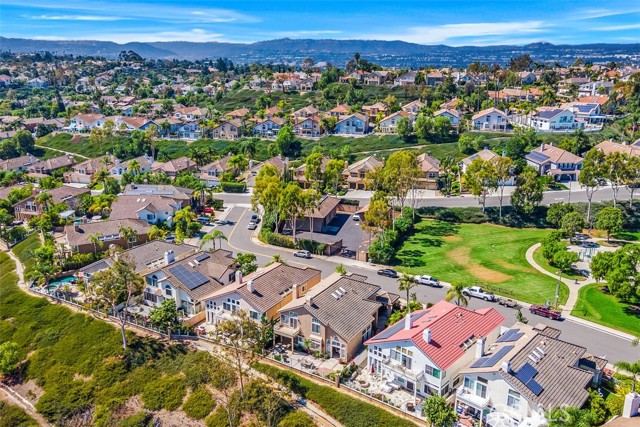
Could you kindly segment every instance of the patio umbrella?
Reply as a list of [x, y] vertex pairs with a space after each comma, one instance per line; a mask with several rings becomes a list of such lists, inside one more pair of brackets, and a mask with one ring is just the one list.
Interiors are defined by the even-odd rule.
[[527, 417], [522, 420], [518, 426], [519, 427], [539, 427], [546, 426], [547, 424], [546, 419], [538, 413], [534, 413], [531, 417]]
[[495, 427], [518, 427], [515, 420], [506, 414], [499, 412], [491, 412], [486, 417], [486, 424]]

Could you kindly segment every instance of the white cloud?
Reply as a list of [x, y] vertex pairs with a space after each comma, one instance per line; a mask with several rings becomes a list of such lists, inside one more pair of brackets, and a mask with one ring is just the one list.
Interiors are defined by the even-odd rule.
[[598, 27], [592, 28], [592, 30], [597, 31], [621, 31], [635, 29], [640, 29], [640, 23], [636, 24], [622, 25], [612, 26]]
[[639, 13], [640, 9], [615, 9], [595, 8], [593, 9], [587, 9], [576, 11], [573, 15], [574, 19], [580, 20], [584, 20], [595, 19], [613, 16], [624, 15]]
[[86, 15], [39, 15], [31, 16], [23, 15], [23, 17], [30, 19], [37, 20], [66, 21], [116, 21], [125, 20], [129, 18], [114, 16]]
[[459, 39], [479, 38], [480, 39], [492, 36], [508, 36], [512, 38], [515, 36], [529, 35], [542, 33], [549, 25], [543, 21], [524, 21], [522, 22], [496, 22], [451, 24], [436, 26], [421, 26], [408, 28], [405, 32], [367, 35], [362, 37], [369, 39], [394, 40], [399, 40], [416, 43], [427, 44], [432, 44], [445, 43], [453, 45], [467, 44], [468, 40], [464, 41]]

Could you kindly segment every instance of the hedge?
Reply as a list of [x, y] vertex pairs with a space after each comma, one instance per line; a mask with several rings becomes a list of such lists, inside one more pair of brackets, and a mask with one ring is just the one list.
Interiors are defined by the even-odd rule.
[[275, 233], [263, 227], [259, 235], [261, 241], [271, 245], [293, 249], [297, 247], [296, 246], [291, 238], [287, 236], [281, 234]]
[[36, 427], [40, 424], [29, 416], [22, 408], [0, 401], [0, 427]]
[[226, 182], [222, 182], [221, 187], [224, 192], [231, 193], [243, 193], [246, 191], [246, 187], [245, 183]]
[[292, 391], [317, 404], [331, 416], [347, 427], [368, 427], [372, 426], [383, 427], [415, 427], [416, 424], [378, 407], [342, 393], [332, 387], [319, 385], [295, 374], [272, 366], [260, 363], [254, 363], [253, 368], [283, 384]]

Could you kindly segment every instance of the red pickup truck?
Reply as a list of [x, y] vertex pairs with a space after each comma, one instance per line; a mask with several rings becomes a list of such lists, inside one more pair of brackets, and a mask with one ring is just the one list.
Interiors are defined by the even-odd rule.
[[561, 313], [552, 309], [546, 305], [541, 305], [539, 306], [535, 305], [531, 305], [529, 309], [532, 314], [540, 315], [541, 316], [546, 317], [553, 320], [559, 320], [561, 317]]

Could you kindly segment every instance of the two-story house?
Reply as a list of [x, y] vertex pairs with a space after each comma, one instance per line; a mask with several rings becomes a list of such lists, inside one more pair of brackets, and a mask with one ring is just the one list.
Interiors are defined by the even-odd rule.
[[102, 169], [110, 170], [110, 169], [121, 162], [113, 155], [106, 155], [104, 156], [86, 160], [73, 166], [71, 171], [65, 172], [63, 176], [66, 183], [90, 184], [95, 173]]
[[222, 120], [218, 125], [211, 129], [212, 138], [217, 139], [236, 140], [241, 136], [241, 132], [242, 124], [239, 119], [232, 119], [230, 120]]
[[182, 172], [187, 171], [194, 171], [198, 168], [196, 162], [185, 156], [174, 159], [165, 162], [154, 162], [152, 166], [152, 172], [157, 173], [161, 172], [174, 179]]
[[377, 102], [371, 105], [363, 105], [362, 109], [365, 114], [371, 118], [375, 119], [380, 112], [385, 117], [389, 111], [386, 105], [382, 102]]
[[277, 339], [284, 343], [290, 343], [293, 347], [304, 348], [305, 341], [309, 340], [311, 351], [318, 351], [345, 362], [351, 360], [363, 346], [364, 342], [374, 334], [379, 327], [378, 320], [380, 314], [388, 315], [400, 296], [382, 290], [380, 286], [374, 285], [366, 282], [367, 277], [353, 274], [341, 275], [334, 273], [309, 290], [305, 296], [293, 300], [279, 309], [280, 321], [274, 330]]
[[319, 109], [313, 105], [309, 105], [302, 108], [293, 112], [292, 115], [295, 119], [304, 118], [309, 118], [317, 116], [319, 113]]
[[64, 168], [69, 168], [75, 164], [75, 158], [71, 155], [65, 155], [43, 160], [38, 160], [31, 164], [27, 169], [28, 173], [33, 173], [45, 175], [50, 175], [53, 171]]
[[294, 134], [304, 137], [319, 137], [322, 133], [322, 129], [320, 120], [316, 117], [300, 117], [295, 119], [295, 123], [293, 126], [293, 130]]
[[201, 252], [177, 260], [173, 251], [165, 252], [163, 265], [150, 271], [144, 275], [146, 287], [143, 293], [143, 304], [153, 307], [160, 306], [164, 300], [171, 299], [175, 300], [177, 306], [189, 317], [197, 316], [197, 320], [205, 319], [205, 309], [204, 298], [235, 281], [236, 275], [235, 264], [231, 251], [217, 250], [211, 253]]
[[339, 135], [363, 135], [368, 133], [369, 127], [369, 118], [363, 114], [357, 113], [356, 114], [352, 114], [342, 118], [336, 123], [335, 133]]
[[417, 161], [420, 174], [417, 180], [417, 188], [432, 190], [436, 190], [439, 188], [440, 166], [440, 161], [426, 153], [424, 153], [417, 156]]
[[[86, 188], [78, 188], [65, 185], [46, 191], [51, 197], [50, 207], [63, 202], [68, 210], [74, 210], [78, 207], [82, 195], [90, 194], [90, 189]], [[40, 215], [46, 211], [45, 207], [36, 201], [39, 192], [35, 192], [29, 197], [20, 201], [13, 205], [14, 213], [17, 220], [28, 221], [32, 218]]]
[[452, 304], [443, 300], [431, 307], [411, 313], [364, 343], [368, 346], [368, 371], [379, 373], [415, 395], [426, 396], [434, 395], [447, 396], [452, 390], [454, 381], [460, 370], [466, 366], [484, 346], [493, 344], [498, 337], [500, 326], [504, 319], [494, 308], [487, 308], [476, 311]]
[[220, 185], [220, 180], [221, 176], [224, 172], [228, 171], [227, 164], [231, 157], [228, 155], [214, 161], [204, 166], [200, 167], [198, 176], [200, 180], [204, 182], [208, 187], [216, 187]]
[[507, 116], [504, 112], [492, 107], [487, 109], [485, 109], [472, 116], [473, 130], [483, 130], [502, 131], [506, 130], [507, 124]]
[[365, 189], [366, 179], [366, 175], [367, 173], [383, 166], [383, 162], [380, 161], [373, 155], [347, 166], [343, 172], [343, 179], [348, 185], [350, 189], [359, 190]]
[[177, 126], [176, 131], [179, 138], [184, 139], [194, 140], [202, 137], [202, 130], [197, 122], [193, 121], [187, 121]]
[[253, 127], [253, 134], [257, 136], [266, 137], [275, 137], [278, 133], [284, 123], [282, 119], [274, 116], [270, 118], [266, 118], [263, 120], [259, 120]]
[[433, 113], [434, 118], [440, 117], [444, 117], [448, 119], [451, 123], [454, 128], [458, 127], [460, 123], [460, 114], [457, 110], [453, 109], [442, 109]]
[[279, 318], [278, 310], [292, 300], [302, 297], [313, 287], [320, 282], [320, 271], [309, 267], [300, 268], [279, 263], [274, 263], [245, 277], [237, 271], [235, 282], [216, 291], [204, 299], [206, 310], [206, 322], [213, 325], [221, 321], [231, 319], [235, 312], [242, 311], [248, 313], [250, 318], [259, 323], [263, 317], [270, 319]]
[[381, 133], [389, 134], [393, 133], [397, 133], [397, 124], [400, 119], [405, 119], [411, 123], [411, 118], [410, 113], [401, 110], [390, 115], [382, 119], [378, 124], [379, 129]]
[[468, 415], [484, 424], [495, 425], [495, 420], [502, 420], [504, 425], [525, 425], [535, 427], [547, 426], [543, 412], [559, 407], [583, 407], [589, 398], [589, 387], [599, 387], [607, 360], [586, 354], [586, 349], [559, 339], [559, 330], [540, 324], [534, 327], [517, 322], [513, 327], [507, 330], [492, 344], [461, 370], [456, 393], [456, 405], [458, 412]]
[[425, 106], [426, 104], [419, 100], [415, 100], [406, 104], [401, 107], [401, 110], [407, 113], [409, 113], [409, 117], [410, 117], [412, 122], [414, 121], [417, 116]]
[[3, 160], [0, 160], [0, 170], [7, 171], [14, 171], [18, 172], [22, 171], [26, 171], [33, 165], [37, 162], [39, 162], [39, 159], [27, 153], [26, 155]]
[[78, 114], [70, 120], [69, 129], [76, 132], [86, 132], [96, 127], [102, 127], [105, 121], [105, 116], [101, 114]]
[[566, 109], [550, 107], [539, 107], [533, 115], [529, 117], [529, 126], [539, 132], [564, 132], [584, 127], [584, 121], [576, 121], [574, 113], [570, 109]]
[[536, 169], [541, 176], [548, 175], [552, 175], [556, 181], [561, 181], [565, 180], [572, 181], [576, 181], [582, 167], [583, 158], [553, 145], [553, 144], [543, 144], [525, 155], [526, 160], [528, 165]]
[[143, 220], [151, 224], [156, 224], [166, 222], [170, 227], [176, 212], [188, 205], [188, 203], [165, 196], [150, 196], [120, 195], [112, 204], [111, 208], [110, 219], [113, 220], [129, 218], [134, 218]]
[[[145, 221], [138, 219], [122, 219], [120, 220], [114, 220], [93, 222], [85, 224], [65, 226], [63, 242], [68, 250], [69, 248], [72, 253], [90, 253], [99, 250], [107, 250], [111, 244], [125, 249], [144, 243], [149, 240], [147, 234], [150, 229], [150, 225]], [[130, 228], [134, 231], [135, 235], [127, 239], [120, 231], [124, 228]], [[94, 243], [92, 236], [96, 236], [102, 244]]]

